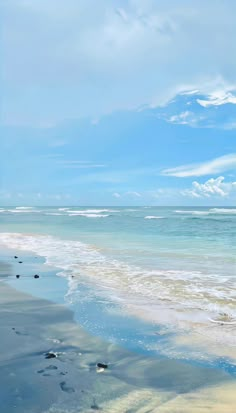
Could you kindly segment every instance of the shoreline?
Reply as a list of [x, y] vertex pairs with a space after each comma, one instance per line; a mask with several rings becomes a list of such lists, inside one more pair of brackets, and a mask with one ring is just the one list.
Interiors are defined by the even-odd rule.
[[[149, 357], [130, 351], [91, 335], [75, 322], [73, 312], [65, 306], [26, 294], [7, 285], [2, 279], [0, 283], [1, 299], [0, 327], [1, 337], [5, 337], [0, 342], [0, 362], [1, 368], [0, 387], [1, 391], [0, 404], [1, 410], [9, 412], [30, 413], [88, 412], [101, 409], [105, 412], [125, 413], [132, 406], [134, 412], [178, 412], [181, 407], [181, 412], [208, 412], [209, 410], [202, 406], [202, 398], [214, 407], [214, 413], [233, 413], [232, 407], [236, 402], [235, 390], [236, 381], [226, 373], [212, 369], [190, 365], [180, 361], [157, 357]], [[96, 363], [108, 363], [108, 369], [98, 374]], [[50, 351], [60, 354], [55, 359], [49, 360], [45, 359], [45, 354]], [[198, 410], [194, 410], [191, 401], [194, 397]], [[11, 267], [7, 265], [2, 267], [1, 274]], [[46, 276], [41, 279], [42, 283], [46, 282]], [[38, 280], [31, 280], [37, 284]]]
[[[62, 288], [50, 295], [45, 288], [41, 296], [37, 291], [36, 296], [54, 301], [56, 295], [56, 302], [63, 304], [68, 300], [68, 306], [76, 312], [76, 304], [84, 300], [84, 295], [94, 295], [92, 309], [89, 308], [89, 304], [85, 303], [86, 310], [94, 313], [94, 304], [96, 300], [102, 302], [106, 313], [107, 320], [109, 324], [109, 311], [113, 312], [113, 318], [117, 313], [123, 326], [127, 320], [131, 320], [133, 325], [137, 329], [142, 329], [146, 333], [147, 341], [145, 345], [151, 355], [159, 354], [169, 358], [184, 359], [212, 367], [223, 366], [236, 376], [236, 343], [233, 331], [236, 326], [220, 323], [213, 323], [206, 319], [198, 318], [200, 310], [192, 311], [188, 315], [188, 310], [177, 308], [170, 303], [151, 303], [147, 307], [145, 299], [140, 299], [138, 303], [126, 298], [126, 294], [120, 295], [118, 299], [114, 293], [105, 286], [101, 289], [96, 279], [93, 285], [94, 277], [80, 274], [79, 266], [75, 274], [73, 268], [67, 271], [61, 265], [59, 253], [59, 264], [54, 258], [52, 262], [45, 257], [40, 249], [37, 261], [33, 262], [38, 265], [41, 261], [41, 269], [44, 273], [48, 267], [54, 274], [55, 281], [52, 286], [49, 281], [50, 271], [44, 279], [49, 291], [56, 285], [65, 283], [64, 293]], [[37, 253], [37, 244], [30, 250], [28, 244], [17, 251], [18, 256], [24, 255], [27, 259]], [[129, 348], [134, 351], [136, 346], [138, 351], [146, 351], [137, 343], [142, 341], [142, 337], [136, 336], [136, 342]], [[22, 289], [23, 279], [11, 281], [11, 286]], [[173, 319], [185, 316], [188, 322], [173, 325]], [[12, 254], [16, 253], [16, 247], [13, 242], [14, 247], [5, 247], [8, 257], [10, 250]], [[32, 279], [30, 286], [29, 293], [34, 295], [36, 285]], [[18, 234], [22, 236], [22, 243], [30, 235]], [[104, 331], [99, 332], [103, 337], [107, 327], [105, 319]], [[163, 339], [168, 341], [168, 347], [163, 347]], [[99, 334], [96, 326], [96, 332], [92, 327], [91, 333]], [[111, 328], [106, 338], [113, 334]], [[97, 305], [100, 315], [104, 316]], [[155, 336], [155, 340], [151, 339], [151, 334]], [[83, 322], [79, 316], [78, 323]], [[86, 325], [91, 327], [91, 322]], [[13, 239], [17, 234], [13, 234]]]

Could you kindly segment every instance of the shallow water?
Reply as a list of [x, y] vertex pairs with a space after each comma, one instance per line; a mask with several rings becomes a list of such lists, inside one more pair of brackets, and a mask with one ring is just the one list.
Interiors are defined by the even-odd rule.
[[[47, 263], [60, 269], [60, 274], [68, 278], [68, 289], [65, 299], [75, 310], [78, 303], [82, 301], [88, 313], [90, 302], [98, 304], [107, 319], [102, 328], [102, 321], [99, 326], [91, 316], [87, 322], [91, 329], [114, 340], [121, 335], [121, 326], [113, 334], [109, 326], [118, 317], [135, 316], [140, 324], [158, 326], [162, 334], [170, 336], [169, 345], [164, 346], [158, 342], [154, 351], [176, 358], [188, 357], [197, 360], [202, 357], [226, 357], [230, 360], [235, 359], [236, 335], [236, 209], [206, 208], [104, 208], [30, 208], [7, 208], [0, 210], [1, 231], [0, 241], [3, 245], [27, 252], [33, 251], [46, 259]], [[149, 348], [150, 344], [145, 337], [141, 348]], [[128, 346], [132, 341], [131, 337], [126, 340]]]
[[[66, 327], [56, 334], [41, 325], [41, 330], [50, 335], [45, 337], [47, 345], [63, 353], [60, 365], [70, 373], [65, 379], [39, 365], [38, 353], [30, 353], [21, 360], [1, 363], [2, 378], [0, 385], [5, 394], [3, 400], [0, 393], [0, 403], [6, 408], [12, 404], [12, 385], [19, 390], [14, 396], [19, 413], [31, 412], [36, 402], [39, 413], [85, 413], [99, 409], [111, 413], [209, 413], [234, 413], [236, 400], [236, 370], [234, 309], [235, 305], [234, 213], [224, 212], [212, 220], [224, 220], [229, 214], [231, 221], [231, 233], [222, 229], [222, 238], [210, 241], [209, 234], [214, 228], [208, 229], [208, 237], [200, 236], [200, 242], [194, 235], [187, 238], [190, 224], [186, 224], [179, 238], [169, 234], [171, 223], [160, 228], [158, 223], [173, 219], [186, 221], [193, 215], [189, 211], [182, 218], [183, 212], [151, 210], [146, 215], [146, 208], [135, 211], [109, 212], [111, 217], [88, 217], [63, 211], [64, 215], [48, 215], [62, 212], [55, 209], [45, 209], [41, 212], [29, 212], [25, 209], [18, 212], [11, 208], [12, 212], [0, 213], [1, 226], [0, 241], [0, 276], [10, 285], [24, 292], [59, 303], [65, 303], [74, 313], [74, 318], [90, 335], [76, 336], [75, 332], [69, 332]], [[109, 371], [95, 377], [96, 360], [109, 362]], [[26, 340], [22, 350], [29, 345], [29, 337], [22, 326], [16, 340]], [[208, 223], [199, 223], [202, 231], [206, 225], [211, 227], [212, 214], [202, 210], [200, 221], [210, 216]], [[87, 211], [82, 214], [108, 215], [108, 211]], [[51, 407], [43, 408], [50, 399], [50, 392], [55, 401]], [[145, 218], [145, 216], [164, 216], [164, 211], [170, 218]], [[30, 334], [36, 337], [40, 332], [32, 327]], [[42, 393], [48, 395], [45, 404], [41, 398]], [[40, 275], [39, 279], [32, 278], [35, 273]], [[14, 377], [7, 374], [14, 369]], [[226, 249], [231, 240], [233, 247]], [[65, 338], [66, 334], [70, 337], [68, 344]], [[14, 278], [19, 273], [21, 278]]]
[[[77, 287], [78, 299], [71, 304], [67, 299], [68, 283], [67, 277], [57, 277], [57, 271], [44, 263], [44, 259], [18, 250], [13, 251], [20, 258], [15, 259], [12, 250], [1, 250], [0, 269], [1, 280], [0, 284], [1, 298], [0, 330], [3, 338], [0, 343], [0, 363], [1, 367], [0, 384], [0, 408], [4, 411], [51, 413], [67, 413], [90, 412], [97, 408], [110, 413], [152, 413], [156, 412], [181, 413], [198, 412], [233, 413], [235, 404], [236, 374], [235, 367], [222, 357], [195, 359], [167, 356], [161, 355], [161, 349], [171, 348], [171, 340], [176, 352], [179, 345], [174, 343], [176, 336], [169, 333], [159, 326], [144, 322], [120, 312], [116, 305], [91, 294], [91, 288], [83, 283]], [[30, 296], [16, 294], [10, 304], [5, 286], [6, 283], [24, 292], [30, 292], [34, 297], [47, 298], [59, 303], [65, 302], [73, 309], [75, 318], [85, 330], [78, 329], [67, 322], [68, 317], [62, 308], [57, 308]], [[96, 374], [96, 364], [99, 360], [108, 363], [109, 369], [101, 374]], [[45, 360], [44, 355], [48, 349], [58, 353], [58, 359]], [[16, 272], [22, 274], [18, 280], [15, 276]], [[34, 278], [35, 273], [40, 275], [39, 279]], [[52, 406], [46, 410], [48, 404]], [[23, 261], [19, 264], [18, 259]]]

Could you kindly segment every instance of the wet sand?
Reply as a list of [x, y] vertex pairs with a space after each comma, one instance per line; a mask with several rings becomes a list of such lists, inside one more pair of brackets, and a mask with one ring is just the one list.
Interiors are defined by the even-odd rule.
[[[73, 312], [63, 306], [19, 292], [6, 284], [2, 279], [0, 283], [0, 302], [1, 306], [0, 319], [0, 364], [1, 368], [0, 381], [0, 411], [6, 413], [71, 413], [100, 411], [112, 413], [148, 413], [152, 412], [165, 413], [234, 413], [236, 402], [236, 379], [219, 369], [211, 369], [161, 357], [148, 357], [124, 349], [89, 334], [73, 321]], [[106, 363], [109, 367], [102, 371], [97, 369], [97, 363]], [[6, 264], [1, 267], [0, 275], [6, 274], [10, 267]], [[46, 359], [47, 352], [53, 352], [57, 357]]]

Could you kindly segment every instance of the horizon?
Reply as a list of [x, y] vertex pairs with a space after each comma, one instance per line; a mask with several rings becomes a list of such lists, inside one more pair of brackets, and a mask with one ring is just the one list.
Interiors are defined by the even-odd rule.
[[208, 209], [206, 208], [213, 209], [235, 209], [236, 205], [219, 206], [213, 205], [206, 205], [202, 206], [192, 205], [115, 205], [80, 205], [31, 205], [27, 206], [23, 205], [17, 205], [19, 204], [15, 205], [0, 205], [0, 209], [5, 208], [31, 209], [36, 208], [91, 208], [131, 208], [129, 207], [136, 208], [197, 208]]

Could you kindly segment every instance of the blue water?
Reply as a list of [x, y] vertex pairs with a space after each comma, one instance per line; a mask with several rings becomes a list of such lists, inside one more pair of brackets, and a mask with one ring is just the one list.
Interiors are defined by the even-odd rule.
[[[89, 331], [134, 350], [176, 358], [186, 358], [215, 365], [220, 365], [228, 371], [235, 372], [231, 351], [236, 346], [236, 208], [144, 208], [85, 207], [45, 208], [9, 208], [0, 208], [0, 245], [22, 251], [26, 255], [32, 252], [43, 258], [62, 277], [56, 290], [51, 287], [49, 273], [43, 297], [65, 302], [74, 310], [76, 318]], [[182, 337], [196, 335], [201, 338], [203, 347], [192, 341], [191, 349], [187, 344], [174, 344], [173, 337], [178, 334]], [[216, 354], [211, 354], [211, 344], [219, 347]], [[28, 286], [32, 293], [36, 293], [33, 281]], [[223, 346], [229, 349], [220, 355], [219, 348]]]
[[[82, 284], [78, 287], [80, 299], [68, 305], [73, 310], [75, 320], [86, 330], [91, 334], [99, 337], [137, 353], [150, 357], [167, 358], [177, 358], [169, 353], [162, 355], [160, 348], [168, 349], [173, 334], [167, 331], [162, 335], [162, 327], [154, 323], [147, 322], [143, 322], [137, 318], [120, 313], [117, 305], [108, 301], [105, 303], [98, 298], [91, 294], [91, 289]], [[42, 258], [23, 254], [19, 251], [15, 251], [23, 261], [23, 265], [19, 266], [18, 260], [14, 259], [10, 250], [1, 253], [1, 261], [10, 263], [12, 268], [12, 275], [6, 280], [8, 284], [21, 291], [30, 293], [37, 297], [52, 300], [57, 303], [62, 304], [68, 303], [65, 299], [67, 291], [67, 280], [63, 277], [58, 277], [56, 271], [49, 267], [44, 265], [45, 261]], [[183, 346], [178, 348], [180, 359], [187, 363], [197, 367], [207, 367], [213, 369], [222, 370], [236, 378], [236, 364], [224, 357], [213, 357], [209, 354], [205, 354], [205, 357], [193, 358], [191, 352], [187, 355], [186, 353], [187, 349]], [[40, 279], [36, 281], [33, 277], [34, 273], [40, 274]], [[21, 273], [20, 279], [15, 279], [15, 273]], [[181, 351], [185, 356], [181, 356]]]

